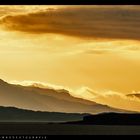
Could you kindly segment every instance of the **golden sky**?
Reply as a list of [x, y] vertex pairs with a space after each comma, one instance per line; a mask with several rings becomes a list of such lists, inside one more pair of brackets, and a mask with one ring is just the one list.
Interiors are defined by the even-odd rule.
[[1, 78], [10, 81], [16, 80], [19, 81], [38, 81], [62, 86], [71, 89], [73, 92], [74, 96], [78, 96], [113, 106], [127, 109], [140, 110], [140, 100], [128, 99], [125, 95], [135, 92], [139, 93], [140, 89], [140, 20], [140, 6], [56, 6], [0, 6], [0, 74]]

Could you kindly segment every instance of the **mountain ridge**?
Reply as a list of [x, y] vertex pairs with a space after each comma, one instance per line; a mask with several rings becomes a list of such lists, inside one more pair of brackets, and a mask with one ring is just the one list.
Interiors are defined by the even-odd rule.
[[13, 107], [8, 107], [0, 106], [0, 122], [62, 122], [73, 121], [82, 120], [84, 116], [89, 115], [85, 113], [82, 114], [78, 113], [70, 113], [54, 112], [47, 112], [39, 111], [27, 110], [19, 108]]
[[130, 125], [140, 125], [140, 113], [117, 113], [112, 112], [108, 113], [104, 113], [93, 115], [88, 115], [83, 117], [83, 120], [79, 121], [71, 122], [67, 122], [63, 124], [73, 124], [88, 125], [117, 125], [121, 126], [122, 125], [127, 125], [125, 126]]
[[24, 86], [20, 85], [10, 84], [2, 80], [0, 80], [0, 97], [1, 95], [0, 102], [0, 106], [11, 106], [25, 109], [34, 110], [57, 112], [75, 113], [90, 113], [95, 114], [105, 112], [129, 112], [129, 111], [113, 108], [106, 105], [97, 104], [97, 103], [86, 100], [79, 98], [74, 97], [71, 95], [70, 95], [69, 91], [63, 89], [58, 91], [54, 89], [41, 88], [28, 86]]

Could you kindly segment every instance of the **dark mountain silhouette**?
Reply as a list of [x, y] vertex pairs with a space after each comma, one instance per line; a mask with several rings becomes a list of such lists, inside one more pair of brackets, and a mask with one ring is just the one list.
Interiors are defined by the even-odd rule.
[[105, 112], [126, 112], [128, 111], [113, 108], [105, 105], [97, 104], [97, 103], [82, 99], [71, 96], [71, 95], [68, 90], [63, 89], [55, 90], [57, 89], [45, 88], [40, 88], [33, 85], [34, 86], [25, 86], [10, 84], [2, 80], [0, 80], [0, 106], [9, 106], [26, 109], [38, 111], [37, 110], [43, 111], [56, 112], [76, 113], [90, 113], [95, 114]]
[[81, 124], [90, 125], [140, 125], [140, 114], [128, 113], [102, 113], [97, 115], [93, 115], [84, 113], [85, 114], [75, 113], [68, 113], [52, 112], [34, 111], [30, 110], [26, 110], [13, 107], [6, 107], [0, 106], [0, 122], [37, 122], [56, 123], [72, 124], [76, 124], [83, 125]]
[[86, 114], [70, 113], [66, 113], [50, 112], [46, 112], [36, 111], [20, 109], [12, 107], [4, 107], [0, 106], [0, 122], [62, 122], [73, 121], [82, 120], [84, 116], [88, 115]]
[[140, 125], [140, 114], [136, 113], [135, 114], [133, 113], [127, 114], [129, 113], [103, 113], [95, 115], [90, 115], [84, 116], [83, 120], [81, 121], [72, 122], [68, 122], [68, 124], [77, 124], [92, 125]]
[[86, 134], [94, 135], [101, 134], [140, 134], [140, 114], [111, 113], [103, 113], [96, 115], [85, 114], [71, 113], [48, 112], [37, 111], [25, 110], [12, 107], [4, 107], [0, 106], [0, 134], [13, 134], [11, 135], [16, 134], [14, 135], [21, 134], [28, 135], [42, 134], [63, 135], [68, 134], [73, 135], [71, 134], [78, 135], [77, 134], [81, 135]]

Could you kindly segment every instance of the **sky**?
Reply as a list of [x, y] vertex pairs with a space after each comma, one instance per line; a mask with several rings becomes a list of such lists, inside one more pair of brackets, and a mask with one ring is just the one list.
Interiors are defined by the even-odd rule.
[[56, 6], [58, 5], [50, 6], [4, 6], [0, 6], [0, 78], [10, 82], [14, 81], [27, 83], [27, 82], [32, 81], [51, 84], [69, 89], [72, 95], [76, 96], [111, 106], [120, 108], [140, 111], [140, 99], [136, 98], [130, 98], [125, 95], [130, 94], [140, 94], [140, 33], [140, 6], [127, 5], [123, 6], [96, 6], [98, 5], [90, 6]]

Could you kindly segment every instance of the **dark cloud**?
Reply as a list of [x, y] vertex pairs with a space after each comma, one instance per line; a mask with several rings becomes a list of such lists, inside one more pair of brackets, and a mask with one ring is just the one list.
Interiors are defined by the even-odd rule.
[[84, 51], [84, 53], [89, 54], [98, 54], [96, 55], [104, 54], [108, 54], [112, 51], [110, 50], [88, 50]]
[[87, 7], [70, 7], [62, 8], [55, 10], [52, 9], [48, 10], [40, 11], [32, 13], [27, 13], [19, 15], [7, 16], [1, 19], [1, 23], [7, 27], [8, 29], [26, 32], [31, 33], [56, 33], [74, 36], [80, 37], [95, 38], [109, 38], [130, 39], [140, 39], [140, 9], [138, 6], [135, 8], [129, 8], [129, 6], [124, 8], [120, 6], [116, 7], [104, 7], [98, 8], [100, 7], [85, 6]]

